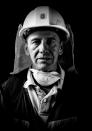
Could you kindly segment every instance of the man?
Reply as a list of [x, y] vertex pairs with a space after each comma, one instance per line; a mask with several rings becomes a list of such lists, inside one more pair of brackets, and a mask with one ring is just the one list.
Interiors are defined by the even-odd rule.
[[[2, 85], [0, 94], [1, 104], [1, 114], [2, 118], [1, 121], [3, 130], [5, 125], [6, 129], [13, 130], [21, 129], [24, 130], [62, 130], [66, 129], [77, 130], [77, 115], [76, 106], [77, 108], [76, 98], [78, 82], [74, 71], [72, 71], [74, 66], [74, 57], [72, 53], [73, 60], [72, 67], [69, 72], [70, 65], [64, 63], [67, 63], [63, 57], [65, 50], [65, 46], [67, 47], [69, 40], [72, 42], [70, 38], [72, 37], [72, 33], [70, 28], [67, 29], [64, 21], [61, 15], [56, 11], [46, 6], [41, 6], [43, 7], [38, 7], [29, 13], [26, 18], [24, 22], [23, 26], [24, 27], [20, 26], [18, 31], [17, 38], [15, 46], [15, 57], [14, 70], [12, 74], [8, 80]], [[74, 85], [75, 83], [76, 81], [76, 85]]]

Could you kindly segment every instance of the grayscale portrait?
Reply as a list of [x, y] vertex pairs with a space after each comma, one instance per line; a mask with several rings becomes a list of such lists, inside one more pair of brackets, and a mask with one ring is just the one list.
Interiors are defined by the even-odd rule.
[[32, 131], [60, 131], [67, 130], [74, 131], [78, 130], [78, 125], [79, 127], [78, 120], [78, 88], [79, 84], [78, 73], [75, 62], [75, 52], [74, 34], [72, 29], [72, 25], [66, 23], [64, 16], [61, 12], [56, 9], [49, 6], [38, 6], [28, 12], [22, 24], [19, 24], [18, 29], [16, 34], [15, 43], [14, 47], [15, 47], [13, 71], [10, 72], [10, 76], [1, 84], [0, 91], [0, 121], [2, 130], [6, 129], [10, 131], [18, 130], [25, 131], [29, 130]]

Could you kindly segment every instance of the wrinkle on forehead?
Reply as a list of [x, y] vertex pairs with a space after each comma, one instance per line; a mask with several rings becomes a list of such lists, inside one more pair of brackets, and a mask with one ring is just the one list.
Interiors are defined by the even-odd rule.
[[31, 40], [37, 38], [44, 38], [42, 37], [47, 38], [53, 38], [60, 39], [57, 33], [56, 33], [52, 31], [37, 31], [33, 33], [28, 36], [28, 40], [30, 37]]

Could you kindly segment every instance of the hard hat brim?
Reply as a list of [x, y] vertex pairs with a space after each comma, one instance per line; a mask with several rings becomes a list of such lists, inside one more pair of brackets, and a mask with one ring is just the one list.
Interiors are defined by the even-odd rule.
[[60, 35], [64, 34], [62, 35], [67, 39], [70, 35], [69, 31], [65, 28], [57, 25], [50, 25], [46, 26], [38, 26], [26, 28], [23, 29], [22, 27], [21, 30], [19, 32], [19, 36], [22, 37], [24, 33], [26, 35], [27, 30], [29, 32], [28, 36], [29, 35], [34, 32], [36, 31], [49, 30], [57, 32], [59, 35]]

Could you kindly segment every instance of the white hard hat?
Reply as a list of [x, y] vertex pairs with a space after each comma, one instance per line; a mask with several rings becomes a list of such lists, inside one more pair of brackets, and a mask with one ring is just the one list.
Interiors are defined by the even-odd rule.
[[36, 31], [43, 28], [43, 27], [45, 28], [52, 29], [64, 32], [67, 38], [70, 36], [69, 32], [66, 27], [63, 17], [55, 10], [54, 10], [47, 6], [41, 6], [39, 7], [38, 7], [33, 10], [29, 13], [25, 19], [22, 27], [20, 31], [19, 32], [19, 36], [24, 36], [22, 35], [27, 33], [25, 32], [29, 30], [31, 31], [35, 29], [35, 31]]

